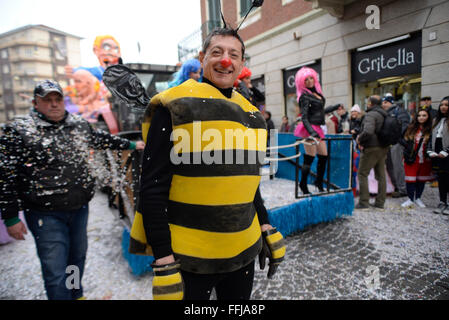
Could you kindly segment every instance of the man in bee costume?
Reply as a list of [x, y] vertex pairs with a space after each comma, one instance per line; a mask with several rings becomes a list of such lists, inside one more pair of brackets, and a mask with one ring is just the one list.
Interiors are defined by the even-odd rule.
[[[272, 277], [285, 254], [284, 238], [270, 223], [259, 190], [261, 160], [266, 150], [266, 124], [262, 114], [232, 87], [243, 67], [245, 45], [236, 30], [225, 27], [210, 32], [206, 39], [199, 57], [204, 71], [202, 84], [192, 80], [158, 94], [151, 99], [142, 128], [146, 146], [143, 158], [138, 210], [131, 231], [130, 252], [153, 255], [155, 260], [152, 266], [154, 272], [153, 285], [153, 299], [208, 300], [214, 287], [219, 300], [240, 299], [250, 299], [253, 284], [255, 259], [259, 256], [260, 268], [264, 269], [267, 257], [269, 261], [268, 279]], [[229, 134], [237, 136], [238, 131], [248, 138], [242, 143], [229, 142]]]

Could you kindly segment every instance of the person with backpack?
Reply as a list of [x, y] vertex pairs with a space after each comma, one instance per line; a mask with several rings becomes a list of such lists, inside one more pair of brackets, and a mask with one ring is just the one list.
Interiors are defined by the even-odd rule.
[[[395, 189], [391, 196], [394, 198], [398, 198], [408, 196], [405, 179], [405, 174], [403, 161], [404, 149], [398, 139], [397, 143], [391, 145], [391, 147], [387, 155], [386, 164], [386, 168], [392, 183]], [[398, 105], [394, 103], [394, 99], [391, 94], [387, 94], [382, 99], [382, 108], [391, 116], [396, 118], [400, 123], [400, 135], [401, 139], [407, 129], [410, 122], [410, 117], [407, 111], [406, 111]]]
[[358, 174], [359, 182], [359, 202], [355, 208], [358, 209], [365, 209], [369, 208], [369, 195], [368, 177], [370, 172], [374, 167], [375, 177], [378, 182], [378, 191], [375, 202], [373, 206], [379, 208], [383, 208], [386, 197], [386, 187], [385, 164], [386, 157], [389, 149], [389, 144], [385, 145], [385, 141], [381, 140], [379, 136], [384, 136], [380, 133], [388, 114], [381, 106], [381, 98], [377, 95], [373, 95], [368, 98], [367, 105], [367, 111], [361, 126], [361, 132], [357, 138], [357, 142], [361, 151]]

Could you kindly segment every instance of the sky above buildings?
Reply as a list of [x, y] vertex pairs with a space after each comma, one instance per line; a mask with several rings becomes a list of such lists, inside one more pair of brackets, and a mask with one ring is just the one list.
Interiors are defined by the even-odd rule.
[[[109, 34], [115, 37], [120, 44], [123, 59], [125, 63], [137, 62], [157, 64], [168, 64], [175, 65], [178, 61], [178, 54], [177, 47], [178, 43], [199, 29], [201, 24], [200, 0], [99, 0], [76, 0], [72, 1], [62, 0], [0, 0], [0, 34], [30, 24], [41, 24], [84, 38], [81, 42], [81, 65], [89, 67], [98, 65], [98, 60], [91, 50], [95, 36]], [[138, 49], [140, 43], [140, 55]]]

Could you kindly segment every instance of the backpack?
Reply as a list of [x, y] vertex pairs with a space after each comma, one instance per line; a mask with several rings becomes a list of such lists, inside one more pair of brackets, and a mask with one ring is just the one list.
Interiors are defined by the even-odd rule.
[[398, 118], [398, 111], [396, 106], [394, 113], [388, 113], [384, 118], [383, 124], [378, 132], [376, 132], [378, 140], [382, 146], [388, 146], [397, 144], [402, 136], [402, 122]]

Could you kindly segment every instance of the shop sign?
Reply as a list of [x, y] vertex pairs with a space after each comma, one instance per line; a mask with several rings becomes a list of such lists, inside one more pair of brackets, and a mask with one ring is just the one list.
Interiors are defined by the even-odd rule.
[[305, 66], [314, 69], [318, 74], [318, 78], [320, 82], [321, 74], [321, 60], [318, 61], [312, 64], [304, 65], [295, 68], [289, 69], [283, 70], [284, 95], [294, 94], [296, 93], [295, 76], [298, 70], [303, 67]]
[[404, 40], [388, 45], [361, 52], [354, 52], [352, 55], [352, 80], [354, 83], [359, 82], [366, 82], [388, 77], [409, 74], [421, 73], [421, 35]]

